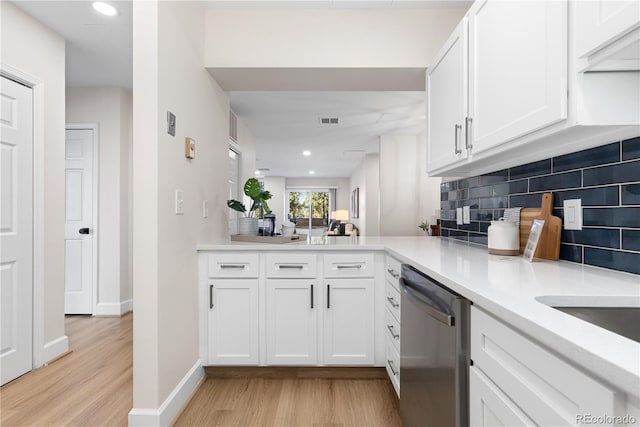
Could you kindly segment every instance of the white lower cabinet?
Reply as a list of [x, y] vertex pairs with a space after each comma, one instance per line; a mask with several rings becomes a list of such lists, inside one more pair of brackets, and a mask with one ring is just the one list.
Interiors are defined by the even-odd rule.
[[513, 426], [535, 426], [536, 424], [523, 413], [498, 387], [479, 370], [472, 366], [469, 373], [470, 413], [470, 426], [482, 427]]
[[618, 415], [625, 404], [624, 395], [593, 378], [575, 366], [478, 308], [474, 306], [471, 310], [471, 358], [474, 364], [470, 369], [470, 418], [472, 426], [523, 425], [558, 426], [580, 424], [579, 415], [596, 414]]
[[267, 365], [316, 365], [318, 361], [317, 347], [318, 337], [318, 321], [321, 310], [317, 296], [317, 284], [315, 280], [295, 279], [267, 279], [266, 310], [267, 317], [266, 325]]
[[324, 363], [328, 365], [372, 365], [374, 361], [374, 279], [370, 278], [326, 279], [324, 285], [325, 298], [324, 303]]
[[212, 365], [257, 365], [259, 361], [259, 307], [258, 279], [208, 279], [209, 310], [208, 315], [208, 363]]

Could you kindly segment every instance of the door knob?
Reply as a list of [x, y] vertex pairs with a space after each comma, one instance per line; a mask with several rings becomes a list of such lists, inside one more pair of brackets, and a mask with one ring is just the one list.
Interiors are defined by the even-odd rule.
[[79, 234], [86, 234], [84, 235], [90, 234], [90, 228], [80, 228], [78, 231]]

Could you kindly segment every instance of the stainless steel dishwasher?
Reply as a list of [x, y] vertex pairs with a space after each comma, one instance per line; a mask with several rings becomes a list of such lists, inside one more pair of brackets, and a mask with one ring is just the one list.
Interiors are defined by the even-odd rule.
[[400, 357], [400, 411], [404, 427], [468, 427], [469, 310], [469, 301], [408, 265], [402, 265], [400, 282], [401, 292], [401, 325], [402, 335]]

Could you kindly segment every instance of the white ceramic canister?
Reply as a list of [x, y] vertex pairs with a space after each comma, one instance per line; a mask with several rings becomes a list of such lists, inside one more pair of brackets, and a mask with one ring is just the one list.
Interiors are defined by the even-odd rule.
[[509, 221], [505, 221], [502, 218], [498, 221], [491, 221], [491, 224], [488, 229], [488, 250], [490, 254], [501, 255], [519, 255], [519, 228], [515, 222]]

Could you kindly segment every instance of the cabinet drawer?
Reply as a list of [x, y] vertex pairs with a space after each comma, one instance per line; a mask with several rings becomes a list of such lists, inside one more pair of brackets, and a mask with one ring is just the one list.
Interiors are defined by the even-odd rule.
[[374, 255], [371, 253], [333, 253], [324, 255], [323, 261], [324, 276], [327, 278], [370, 277], [374, 277]]
[[401, 273], [401, 262], [388, 255], [385, 255], [385, 277], [387, 281], [391, 284], [397, 289], [399, 290], [399, 281]]
[[393, 343], [398, 353], [400, 349], [401, 329], [399, 321], [394, 317], [389, 310], [385, 310], [385, 332], [387, 339]]
[[316, 254], [303, 254], [281, 253], [269, 254], [266, 257], [266, 263], [267, 277], [272, 278], [317, 278], [317, 267]]
[[385, 287], [385, 305], [389, 311], [394, 315], [398, 322], [400, 321], [401, 317], [401, 297], [399, 291], [391, 285], [387, 283]]
[[474, 306], [471, 310], [471, 357], [475, 366], [481, 371], [525, 413], [538, 425], [574, 425], [576, 421], [576, 414], [616, 414], [618, 395], [575, 367], [488, 314]]
[[221, 253], [219, 254], [211, 254], [208, 258], [208, 277], [217, 278], [257, 278], [259, 275], [259, 255], [255, 253]]
[[399, 353], [391, 342], [387, 341], [386, 346], [386, 359], [385, 366], [390, 379], [395, 390], [399, 398], [400, 396], [400, 358]]

